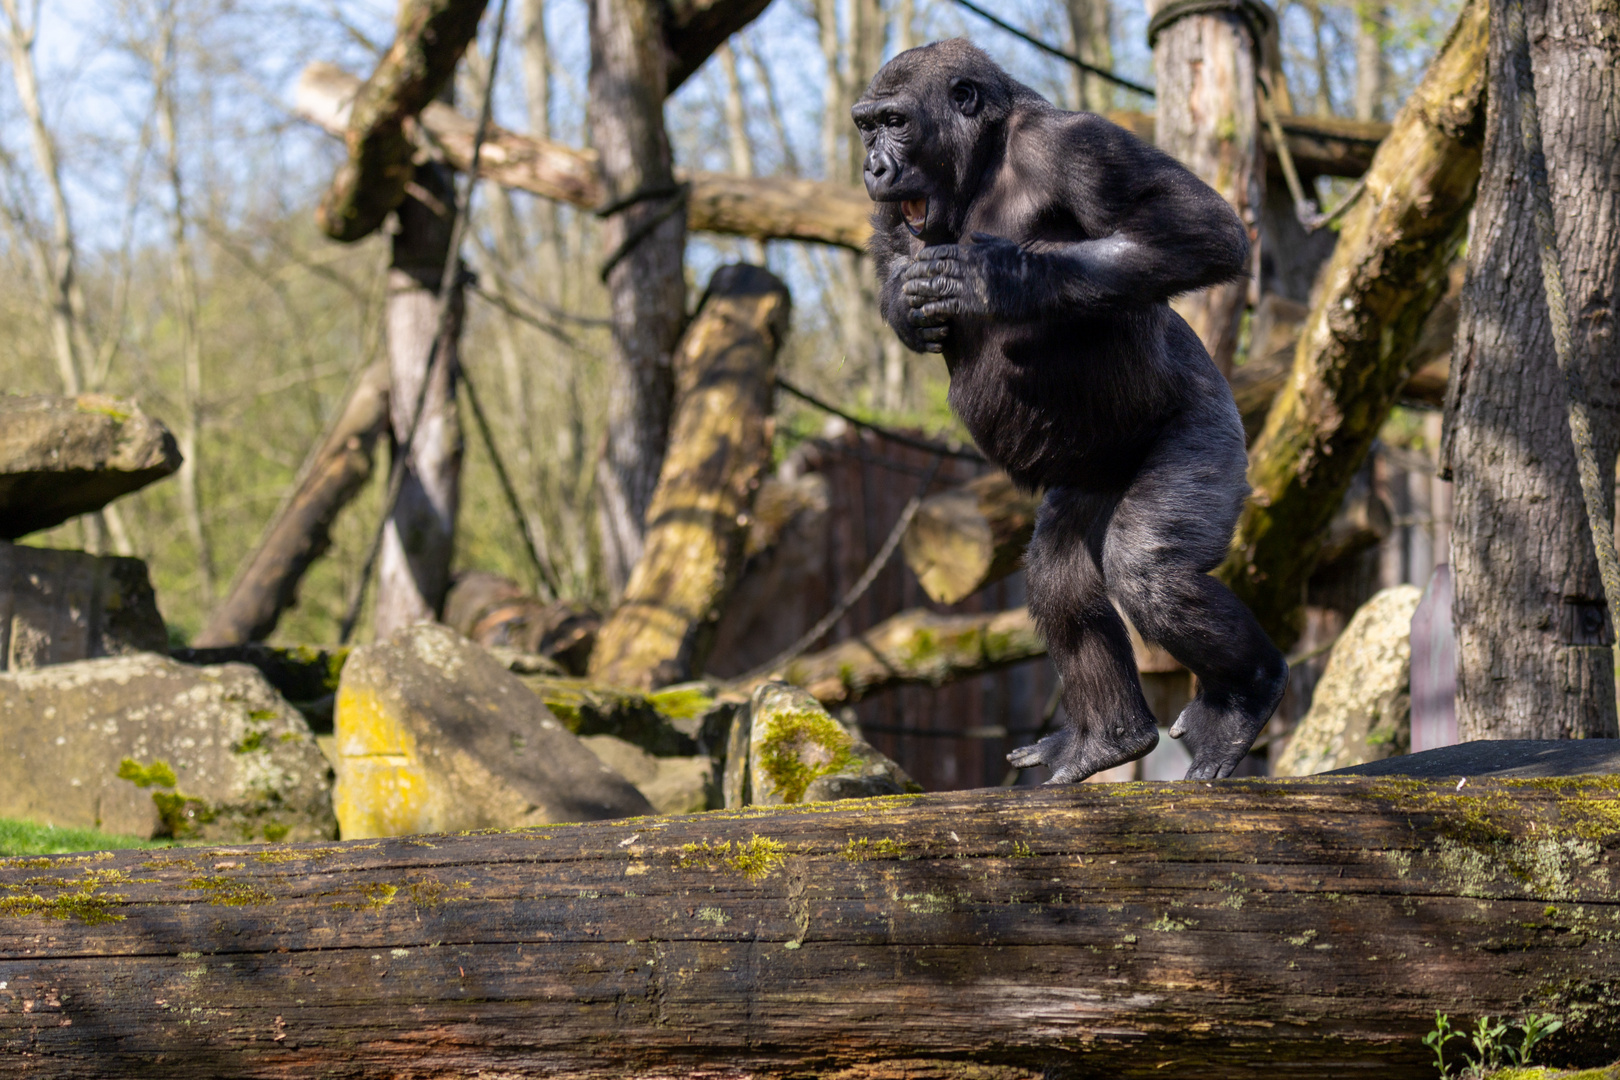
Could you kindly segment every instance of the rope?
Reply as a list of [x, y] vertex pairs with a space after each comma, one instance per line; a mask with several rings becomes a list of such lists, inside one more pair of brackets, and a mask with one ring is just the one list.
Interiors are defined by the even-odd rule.
[[1521, 143], [1526, 159], [1544, 288], [1557, 363], [1565, 379], [1568, 418], [1589, 529], [1591, 533], [1612, 626], [1620, 616], [1620, 559], [1616, 555], [1613, 520], [1607, 512], [1613, 475], [1606, 482], [1593, 442], [1590, 408], [1582, 372], [1574, 360], [1574, 349], [1562, 273], [1557, 248], [1553, 210], [1522, 0], [1509, 0], [1506, 10], [1507, 45], [1514, 67]]
[[1076, 55], [1057, 48], [1010, 24], [968, 0], [955, 0], [956, 3], [1023, 41], [1048, 54], [1066, 61], [1084, 71], [1126, 89], [1151, 97], [1156, 96], [1154, 89], [1124, 78], [1111, 71], [1092, 65]]
[[[600, 278], [604, 284], [615, 267], [669, 218], [686, 207], [691, 191], [691, 183], [683, 183], [676, 186], [673, 192], [664, 192], [673, 195], [666, 204], [633, 228], [603, 263], [600, 272]], [[598, 217], [605, 217], [626, 207], [657, 196], [653, 194], [638, 192], [598, 212]]]
[[776, 377], [776, 385], [791, 395], [858, 428], [870, 431], [905, 446], [942, 456], [981, 463], [987, 462], [985, 458], [976, 451], [958, 446], [912, 436], [859, 418], [793, 385], [780, 376]]
[[499, 8], [482, 106], [470, 156], [466, 197], [452, 206], [452, 229], [438, 290], [438, 307], [434, 337], [429, 347], [424, 378], [418, 391], [405, 435], [396, 448], [382, 512], [371, 538], [361, 570], [340, 628], [339, 644], [347, 644], [353, 634], [380, 551], [387, 524], [396, 506], [403, 484], [411, 451], [420, 422], [428, 391], [439, 371], [443, 358], [441, 342], [449, 330], [456, 285], [460, 276], [460, 248], [478, 179], [478, 170], [482, 149], [490, 127], [496, 74], [509, 0], [501, 0]]
[[554, 569], [540, 554], [539, 546], [527, 516], [523, 511], [516, 492], [494, 440], [492, 432], [469, 372], [462, 368], [459, 379], [465, 392], [483, 443], [489, 455], [506, 502], [520, 530], [528, 556], [538, 582], [546, 592], [541, 599], [554, 600], [560, 596], [560, 584]]
[[920, 484], [916, 494], [909, 500], [881, 547], [859, 579], [821, 620], [791, 645], [771, 660], [733, 681], [741, 683], [764, 677], [781, 669], [803, 654], [812, 645], [834, 627], [868, 590], [893, 556], [903, 536], [919, 509], [922, 501], [943, 463], [944, 455], [936, 455], [933, 468]]

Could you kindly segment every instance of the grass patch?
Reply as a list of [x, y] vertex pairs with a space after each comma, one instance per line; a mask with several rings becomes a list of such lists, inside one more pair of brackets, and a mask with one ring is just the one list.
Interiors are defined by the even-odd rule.
[[107, 834], [93, 829], [63, 828], [0, 817], [0, 856], [73, 853], [89, 851], [172, 847], [172, 841], [144, 839], [136, 836]]

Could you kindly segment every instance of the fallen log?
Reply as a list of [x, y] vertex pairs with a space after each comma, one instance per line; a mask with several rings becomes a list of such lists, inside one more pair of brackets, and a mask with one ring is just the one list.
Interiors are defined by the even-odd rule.
[[688, 1075], [961, 1078], [1247, 1076], [1289, 1068], [1321, 1076], [1433, 1077], [1432, 1056], [1421, 1040], [1442, 1010], [1461, 1028], [1477, 1017], [1553, 1013], [1567, 1024], [1537, 1056], [1576, 1064], [1612, 1060], [1620, 1043], [1614, 997], [1620, 977], [1620, 913], [1611, 882], [1620, 869], [1620, 800], [1613, 777], [1473, 782], [1355, 777], [1108, 785], [887, 798], [454, 836], [7, 859], [0, 868], [0, 1068], [10, 1075], [207, 1077], [537, 1075], [573, 1078]]
[[386, 362], [377, 362], [362, 373], [340, 415], [333, 424], [290, 499], [269, 525], [225, 597], [193, 643], [196, 648], [218, 648], [266, 639], [274, 628], [282, 611], [296, 603], [299, 582], [307, 569], [330, 545], [330, 531], [340, 511], [358, 494], [372, 473], [375, 444], [388, 422], [389, 372]]
[[1285, 385], [1249, 455], [1249, 480], [1254, 492], [1244, 509], [1228, 559], [1217, 571], [1284, 648], [1297, 638], [1307, 580], [1317, 564], [1323, 533], [1411, 373], [1409, 360], [1424, 323], [1447, 288], [1449, 269], [1464, 238], [1480, 170], [1486, 81], [1486, 2], [1471, 0], [1423, 79], [1402, 108], [1366, 175], [1366, 194], [1348, 211]]
[[716, 271], [702, 305], [674, 353], [676, 404], [668, 448], [648, 511], [643, 553], [633, 569], [620, 602], [600, 628], [588, 667], [594, 680], [641, 688], [683, 681], [702, 671], [723, 605], [741, 569], [752, 502], [770, 461], [769, 423], [776, 357], [786, 331], [790, 303], [785, 284], [763, 268], [738, 263]]
[[733, 687], [744, 693], [773, 678], [805, 689], [830, 709], [850, 704], [900, 685], [940, 685], [1046, 655], [1046, 647], [1026, 607], [986, 614], [944, 615], [925, 609], [905, 610], [858, 634], [821, 651], [803, 656]]
[[943, 604], [954, 604], [1018, 569], [1032, 532], [1040, 496], [1019, 490], [1004, 472], [996, 471], [924, 499], [902, 539], [902, 554], [930, 599]]
[[[862, 190], [838, 183], [780, 177], [752, 178], [704, 172], [677, 175], [693, 184], [688, 205], [688, 229], [760, 239], [787, 239], [824, 243], [864, 251], [869, 235], [870, 201]], [[491, 126], [480, 154], [480, 176], [505, 186], [588, 209], [605, 203], [594, 151], [577, 149]], [[1289, 134], [1289, 146], [1302, 170], [1331, 175], [1359, 176], [1388, 125], [1290, 116], [1284, 126]], [[362, 82], [334, 65], [317, 61], [304, 68], [294, 96], [299, 115], [338, 136], [347, 129], [350, 104]], [[470, 161], [476, 121], [436, 101], [425, 106], [409, 127], [463, 171]], [[1109, 118], [1152, 142], [1153, 117], [1139, 113], [1114, 113]]]

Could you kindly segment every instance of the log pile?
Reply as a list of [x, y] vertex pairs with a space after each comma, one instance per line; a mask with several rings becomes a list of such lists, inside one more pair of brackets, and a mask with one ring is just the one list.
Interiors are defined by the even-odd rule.
[[1543, 1059], [1591, 1062], [1615, 1057], [1620, 950], [1612, 879], [1620, 870], [1620, 794], [1611, 778], [1454, 782], [1360, 778], [1115, 785], [880, 799], [480, 834], [309, 845], [134, 852], [0, 861], [0, 1067], [15, 1075], [208, 1077], [530, 1075], [582, 1078], [663, 1075], [904, 1077], [1245, 1077], [1294, 1068], [1320, 1075], [1433, 1076], [1423, 1037], [1440, 1009], [1458, 1020], [1551, 1011], [1568, 1024]]

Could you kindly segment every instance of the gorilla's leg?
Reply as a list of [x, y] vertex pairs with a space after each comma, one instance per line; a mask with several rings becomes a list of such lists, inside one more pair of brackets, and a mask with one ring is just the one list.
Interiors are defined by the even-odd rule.
[[1050, 783], [1077, 782], [1094, 773], [1136, 759], [1151, 750], [1159, 740], [1155, 721], [1143, 697], [1127, 630], [1109, 600], [1098, 558], [1117, 496], [1055, 487], [1046, 494], [1026, 556], [1027, 593], [1031, 612], [1042, 631], [1062, 680], [1067, 724], [1056, 733], [1008, 755], [1008, 761], [1021, 769], [1044, 763], [1054, 771]]
[[1101, 560], [1109, 592], [1144, 637], [1163, 646], [1198, 677], [1199, 691], [1171, 728], [1172, 737], [1185, 737], [1194, 758], [1188, 779], [1226, 778], [1245, 755], [1280, 700], [1288, 677], [1285, 659], [1241, 601], [1209, 574], [1224, 558], [1248, 488], [1242, 431], [1229, 396], [1219, 394], [1188, 410], [1167, 429], [1146, 460], [1111, 518]]

